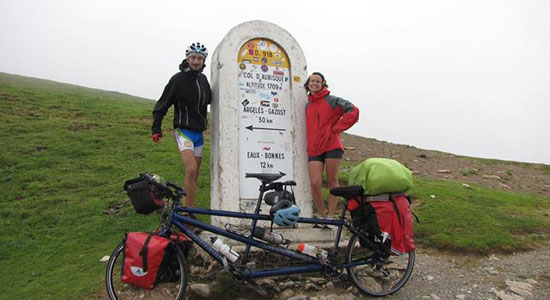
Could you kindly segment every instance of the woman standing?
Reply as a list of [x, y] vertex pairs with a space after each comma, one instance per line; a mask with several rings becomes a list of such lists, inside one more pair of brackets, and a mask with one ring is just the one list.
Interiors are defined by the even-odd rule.
[[[359, 113], [358, 108], [348, 101], [338, 97], [331, 95], [324, 77], [320, 72], [314, 72], [307, 80], [304, 86], [308, 94], [308, 102], [306, 109], [307, 142], [308, 160], [308, 168], [312, 197], [315, 203], [318, 213], [321, 218], [327, 218], [322, 191], [322, 174], [326, 165], [327, 181], [329, 189], [338, 187], [338, 175], [340, 163], [344, 152], [344, 148], [340, 139], [340, 133], [348, 129], [358, 121]], [[328, 218], [332, 220], [337, 202], [337, 198], [329, 194], [328, 203]], [[326, 224], [324, 228], [330, 228]]]

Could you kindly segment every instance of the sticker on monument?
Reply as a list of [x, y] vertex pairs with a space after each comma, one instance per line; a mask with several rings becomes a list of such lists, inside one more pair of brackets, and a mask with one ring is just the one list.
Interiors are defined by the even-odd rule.
[[253, 178], [245, 178], [245, 173], [277, 173], [282, 172], [286, 174], [281, 180], [293, 180], [292, 149], [287, 146], [291, 144], [291, 121], [290, 82], [287, 78], [291, 78], [289, 60], [284, 50], [278, 45], [272, 41], [264, 39], [254, 39], [243, 44], [237, 55], [237, 66], [246, 61], [250, 64], [238, 79], [238, 87], [242, 92], [238, 100], [242, 109], [239, 109], [239, 165], [240, 191], [240, 199], [256, 199], [260, 182]]

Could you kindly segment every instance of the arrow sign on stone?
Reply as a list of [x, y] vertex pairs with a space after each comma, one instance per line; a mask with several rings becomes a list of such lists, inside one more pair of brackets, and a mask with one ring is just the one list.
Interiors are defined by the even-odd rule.
[[286, 131], [285, 129], [273, 128], [257, 127], [255, 127], [252, 125], [248, 126], [245, 128], [248, 129], [252, 131], [254, 130], [252, 129], [267, 130], [282, 131]]

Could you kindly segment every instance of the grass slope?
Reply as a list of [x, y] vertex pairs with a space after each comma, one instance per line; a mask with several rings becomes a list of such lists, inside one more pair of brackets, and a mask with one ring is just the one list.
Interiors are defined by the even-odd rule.
[[[81, 298], [98, 293], [103, 287], [104, 265], [98, 262], [101, 257], [110, 253], [126, 231], [152, 230], [158, 223], [157, 215], [144, 216], [134, 213], [122, 190], [123, 182], [144, 171], [157, 173], [171, 181], [183, 183], [184, 171], [169, 131], [165, 132], [165, 140], [158, 145], [150, 142], [150, 130], [152, 101], [118, 93], [96, 90], [42, 80], [0, 73], [0, 117], [3, 122], [0, 132], [1, 147], [0, 156], [0, 189], [4, 197], [0, 203], [0, 258], [1, 298], [12, 299], [52, 299]], [[459, 183], [448, 181], [436, 181], [418, 178], [412, 194], [416, 197], [416, 209], [422, 223], [416, 225], [418, 243], [437, 248], [486, 252], [492, 249], [516, 250], [532, 246], [536, 241], [544, 238], [550, 230], [550, 200], [534, 196], [510, 194], [477, 186], [466, 188]], [[207, 138], [197, 197], [198, 206], [209, 207], [209, 142]], [[165, 120], [165, 128], [171, 127], [171, 112]]]
[[[121, 200], [126, 198], [122, 191], [124, 181], [144, 171], [158, 173], [175, 182], [183, 183], [184, 171], [175, 146], [168, 131], [165, 140], [157, 145], [150, 141], [151, 112], [154, 102], [118, 93], [95, 90], [5, 74], [0, 74], [0, 117], [3, 122], [0, 132], [1, 147], [0, 156], [0, 183], [3, 199], [0, 203], [0, 257], [1, 298], [12, 299], [47, 298], [51, 299], [78, 298], [97, 292], [102, 285], [104, 265], [97, 262], [101, 257], [110, 253], [126, 231], [150, 230], [159, 223], [156, 215], [144, 216], [134, 213], [130, 204]], [[198, 200], [200, 206], [209, 207], [209, 177], [207, 169], [200, 181]], [[117, 214], [104, 214], [106, 208], [124, 206]], [[208, 144], [203, 166], [209, 167]]]

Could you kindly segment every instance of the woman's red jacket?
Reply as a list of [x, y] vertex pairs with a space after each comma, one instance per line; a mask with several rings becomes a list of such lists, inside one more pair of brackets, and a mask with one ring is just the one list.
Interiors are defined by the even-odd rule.
[[340, 137], [340, 133], [348, 129], [358, 121], [359, 111], [351, 102], [335, 96], [330, 95], [328, 89], [324, 88], [320, 91], [312, 95], [308, 95], [308, 103], [306, 107], [307, 148], [308, 156], [317, 156], [331, 150], [340, 149], [344, 150]]

